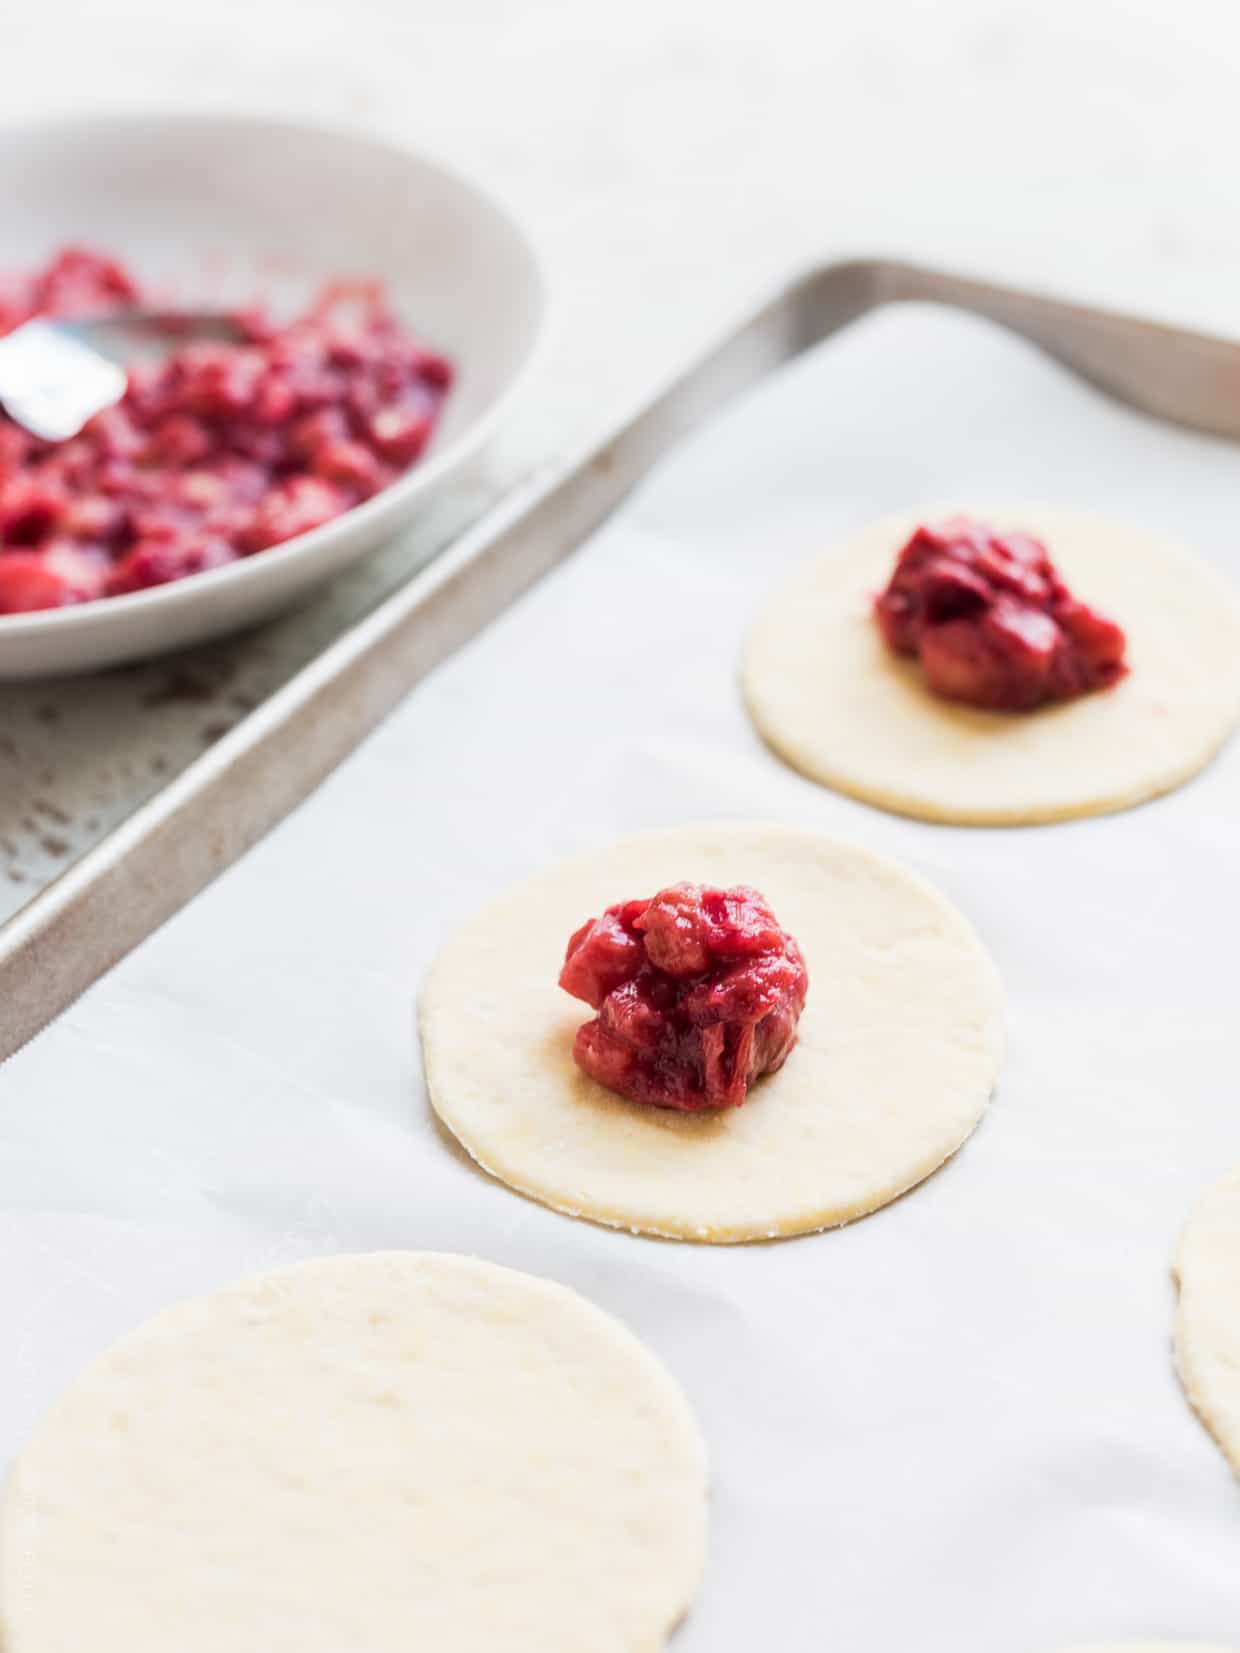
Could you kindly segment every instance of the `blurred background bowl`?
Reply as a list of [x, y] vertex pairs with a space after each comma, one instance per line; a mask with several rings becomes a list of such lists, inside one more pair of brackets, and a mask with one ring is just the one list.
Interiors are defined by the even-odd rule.
[[383, 281], [403, 322], [456, 363], [457, 378], [432, 443], [420, 463], [379, 495], [312, 532], [215, 571], [142, 592], [56, 610], [0, 617], [0, 679], [87, 670], [169, 650], [257, 622], [279, 610], [401, 529], [426, 497], [490, 435], [529, 365], [542, 325], [545, 287], [528, 238], [499, 203], [448, 169], [410, 151], [367, 138], [289, 122], [210, 115], [161, 115], [70, 120], [4, 129], [5, 187], [0, 200], [0, 262], [6, 270], [37, 264], [65, 243], [84, 243], [112, 253], [180, 301], [230, 304], [262, 297], [283, 313], [331, 278], [376, 277]]

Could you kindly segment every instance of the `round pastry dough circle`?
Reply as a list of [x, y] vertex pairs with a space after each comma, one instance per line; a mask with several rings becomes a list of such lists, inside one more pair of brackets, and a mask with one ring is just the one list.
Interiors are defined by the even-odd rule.
[[1183, 1385], [1196, 1411], [1235, 1469], [1240, 1475], [1240, 1173], [1239, 1169], [1210, 1189], [1195, 1207], [1181, 1239], [1175, 1263], [1180, 1292], [1175, 1335], [1176, 1358]]
[[[908, 870], [861, 849], [792, 828], [730, 825], [689, 827], [628, 839], [535, 877], [477, 916], [442, 950], [425, 985], [421, 1007], [422, 1041], [431, 1100], [439, 1116], [481, 1166], [514, 1188], [571, 1215], [665, 1237], [724, 1243], [798, 1234], [838, 1225], [877, 1209], [926, 1177], [960, 1147], [979, 1122], [991, 1094], [1002, 1050], [1002, 994], [994, 967], [969, 924], [938, 892]], [[797, 1044], [782, 1070], [761, 1080], [740, 1108], [693, 1116], [632, 1104], [583, 1075], [571, 1058], [574, 1031], [591, 1012], [556, 985], [568, 938], [582, 922], [616, 901], [650, 895], [677, 880], [758, 887], [805, 954], [811, 984]]]
[[92, 1646], [132, 1653], [390, 1653], [413, 1647], [456, 1653], [517, 1646], [561, 1653], [654, 1653], [688, 1606], [699, 1584], [705, 1552], [705, 1457], [699, 1433], [683, 1395], [659, 1362], [618, 1322], [559, 1285], [464, 1257], [411, 1253], [329, 1259], [279, 1271], [166, 1311], [112, 1348], [58, 1402], [18, 1461], [0, 1516], [0, 1597], [5, 1653], [63, 1653]]
[[951, 704], [928, 692], [918, 665], [887, 650], [872, 616], [873, 596], [886, 585], [899, 550], [919, 523], [960, 513], [958, 505], [887, 517], [799, 570], [773, 594], [748, 639], [742, 673], [749, 714], [768, 743], [806, 776], [877, 806], [919, 818], [970, 825], [1033, 824], [1124, 809], [1171, 790], [1205, 768], [1240, 719], [1240, 602], [1229, 583], [1192, 551], [1147, 532], [1083, 512], [1034, 506], [970, 509], [965, 513], [1042, 538], [1072, 591], [1119, 622], [1127, 632], [1130, 674], [1114, 688], [1028, 714], [1004, 714]]

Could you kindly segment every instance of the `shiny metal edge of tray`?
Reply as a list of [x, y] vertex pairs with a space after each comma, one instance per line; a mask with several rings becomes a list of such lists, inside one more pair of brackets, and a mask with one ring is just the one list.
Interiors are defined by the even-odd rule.
[[338, 639], [225, 737], [0, 928], [0, 1061], [9, 1056], [300, 803], [416, 684], [580, 545], [679, 438], [763, 376], [878, 307], [903, 300], [938, 303], [991, 320], [1020, 334], [1097, 387], [1151, 415], [1215, 435], [1240, 438], [1240, 343], [901, 262], [858, 258], [814, 269], [778, 294], [587, 451], [509, 497], [411, 581]]

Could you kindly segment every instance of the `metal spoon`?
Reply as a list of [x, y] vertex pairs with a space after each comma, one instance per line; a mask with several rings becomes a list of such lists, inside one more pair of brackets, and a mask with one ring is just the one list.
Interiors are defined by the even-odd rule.
[[84, 319], [36, 318], [19, 326], [0, 339], [0, 406], [14, 422], [44, 441], [61, 442], [77, 435], [93, 416], [122, 400], [129, 381], [123, 363], [140, 356], [162, 353], [175, 345], [201, 340], [238, 343], [243, 335], [232, 317], [220, 312], [152, 310], [125, 312]]

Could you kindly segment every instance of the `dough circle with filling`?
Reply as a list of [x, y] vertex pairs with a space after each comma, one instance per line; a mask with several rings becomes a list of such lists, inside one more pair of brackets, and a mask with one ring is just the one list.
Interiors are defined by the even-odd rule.
[[692, 1601], [703, 1569], [706, 1519], [704, 1446], [686, 1400], [664, 1367], [619, 1323], [564, 1287], [470, 1258], [425, 1253], [389, 1253], [316, 1261], [266, 1275], [164, 1312], [110, 1349], [62, 1396], [20, 1457], [0, 1510], [0, 1612], [6, 1653], [380, 1653], [433, 1652], [655, 1653]]
[[[799, 1234], [837, 1225], [873, 1211], [925, 1178], [957, 1150], [978, 1124], [992, 1092], [1002, 1052], [1002, 994], [996, 971], [970, 924], [937, 891], [909, 870], [857, 847], [784, 826], [698, 825], [627, 839], [536, 876], [476, 916], [445, 946], [426, 981], [421, 1002], [422, 1041], [431, 1102], [444, 1123], [480, 1165], [511, 1187], [573, 1216], [666, 1237], [723, 1243]], [[585, 1076], [572, 1061], [573, 1034], [591, 1011], [556, 985], [569, 937], [579, 925], [617, 901], [647, 897], [675, 882], [754, 886], [769, 900], [778, 921], [800, 944], [810, 975], [797, 1044], [780, 1070], [759, 1080], [741, 1107], [688, 1115], [626, 1101]]]
[[969, 825], [1033, 824], [1121, 810], [1170, 791], [1204, 769], [1240, 719], [1240, 600], [1229, 582], [1193, 551], [1143, 530], [1080, 511], [1012, 506], [963, 511], [1003, 530], [1021, 530], [1039, 538], [1074, 595], [1117, 622], [1127, 632], [1129, 675], [1113, 688], [1027, 713], [1000, 713], [954, 704], [929, 692], [917, 662], [895, 656], [884, 644], [872, 614], [873, 599], [887, 584], [899, 552], [918, 524], [962, 513], [959, 506], [885, 518], [800, 569], [773, 594], [747, 640], [743, 669], [744, 693], [752, 719], [769, 745], [806, 776], [876, 806], [913, 817]]
[[1207, 1191], [1190, 1216], [1178, 1248], [1175, 1270], [1180, 1287], [1175, 1333], [1176, 1358], [1183, 1385], [1196, 1411], [1238, 1474], [1240, 1470], [1240, 1173], [1239, 1169]]

